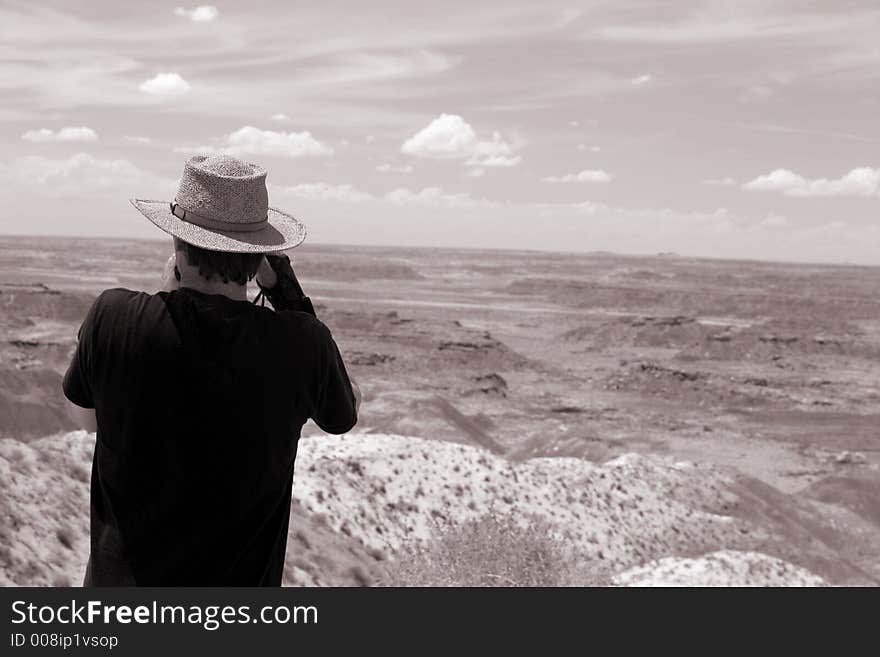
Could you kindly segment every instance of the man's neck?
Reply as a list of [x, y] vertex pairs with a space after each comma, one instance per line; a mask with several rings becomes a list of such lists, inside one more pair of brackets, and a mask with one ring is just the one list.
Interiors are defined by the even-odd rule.
[[200, 276], [193, 279], [183, 274], [179, 286], [190, 288], [202, 293], [212, 295], [222, 295], [234, 300], [247, 301], [247, 286], [235, 283], [225, 283], [215, 280], [207, 280]]

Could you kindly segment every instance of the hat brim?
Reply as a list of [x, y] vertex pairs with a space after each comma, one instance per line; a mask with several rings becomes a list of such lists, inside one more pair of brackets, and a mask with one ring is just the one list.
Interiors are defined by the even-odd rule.
[[130, 199], [131, 204], [161, 230], [185, 242], [208, 250], [237, 253], [270, 253], [291, 249], [299, 245], [306, 239], [306, 227], [294, 217], [274, 208], [268, 208], [268, 224], [265, 228], [251, 232], [220, 231], [209, 229], [187, 222], [172, 214], [170, 202], [138, 199]]

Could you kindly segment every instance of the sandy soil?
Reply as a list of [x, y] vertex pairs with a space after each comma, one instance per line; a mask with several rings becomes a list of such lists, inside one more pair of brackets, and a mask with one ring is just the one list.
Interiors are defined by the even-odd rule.
[[[601, 254], [578, 256], [525, 253], [307, 247], [295, 251], [296, 268], [366, 394], [356, 441], [304, 441], [297, 482], [299, 535], [291, 533], [291, 550], [303, 560], [289, 572], [289, 582], [370, 582], [378, 555], [399, 540], [422, 539], [433, 510], [444, 514], [444, 495], [458, 508], [442, 485], [470, 485], [477, 510], [499, 502], [505, 471], [529, 480], [529, 495], [545, 501], [584, 558], [599, 559], [590, 546], [600, 545], [615, 574], [648, 565], [673, 583], [683, 571], [730, 571], [730, 582], [780, 583], [759, 573], [780, 570], [757, 554], [784, 560], [830, 583], [878, 584], [880, 372], [880, 269], [692, 260], [674, 257], [627, 258]], [[73, 429], [63, 412], [59, 387], [79, 322], [96, 293], [110, 286], [155, 290], [168, 245], [148, 242], [82, 241], [74, 245], [0, 237], [0, 435], [16, 448], [45, 450], [44, 436]], [[634, 468], [627, 484], [656, 506], [635, 506], [662, 530], [603, 515], [597, 471], [617, 472], [622, 463]], [[694, 530], [678, 514], [704, 512], [675, 497], [675, 488], [654, 490], [669, 472], [697, 490], [708, 481], [737, 500], [734, 507], [708, 512], [731, 520], [718, 523], [699, 515]], [[387, 500], [348, 480], [345, 459], [364, 464], [367, 480], [400, 492]], [[418, 462], [418, 438], [429, 439], [445, 460]], [[542, 479], [575, 482], [593, 498], [565, 495]], [[400, 448], [419, 466], [403, 477], [392, 470]], [[88, 507], [78, 498], [66, 498], [68, 523]], [[791, 583], [814, 582], [794, 566], [783, 579]], [[312, 564], [322, 550], [331, 550], [333, 566]], [[301, 470], [314, 450], [317, 477]], [[652, 583], [641, 570], [633, 573], [626, 583]], [[433, 489], [425, 504], [414, 497], [419, 486]], [[418, 508], [377, 509], [399, 499]], [[667, 537], [672, 525], [687, 535], [679, 543]], [[533, 510], [533, 503], [518, 495], [515, 508]], [[494, 465], [485, 471], [469, 469], [482, 460]], [[458, 465], [469, 477], [442, 473]], [[495, 491], [475, 485], [488, 475]], [[370, 526], [384, 521], [381, 541]], [[681, 470], [669, 465], [682, 462], [698, 464]], [[0, 572], [20, 572], [0, 562]], [[0, 546], [12, 549], [5, 533]]]
[[[379, 577], [378, 563], [391, 559], [406, 542], [428, 542], [445, 523], [460, 523], [488, 513], [515, 513], [528, 523], [533, 516], [545, 521], [564, 545], [596, 575], [619, 585], [774, 585], [865, 584], [880, 576], [880, 565], [875, 552], [880, 530], [853, 510], [782, 493], [731, 469], [632, 453], [597, 465], [579, 458], [535, 458], [517, 463], [474, 446], [402, 436], [354, 433], [341, 437], [303, 438], [298, 459], [285, 583], [347, 585], [373, 582]], [[88, 475], [95, 435], [79, 431], [23, 443], [10, 439], [0, 440], [0, 485], [5, 503], [0, 584], [69, 584], [80, 580], [87, 556], [87, 527]]]

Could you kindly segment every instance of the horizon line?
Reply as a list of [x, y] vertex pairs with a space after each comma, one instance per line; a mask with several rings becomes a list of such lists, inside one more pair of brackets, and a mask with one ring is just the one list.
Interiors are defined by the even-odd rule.
[[[481, 252], [486, 251], [512, 253], [558, 254], [564, 256], [610, 256], [624, 258], [674, 258], [731, 263], [742, 263], [772, 265], [793, 265], [819, 267], [879, 268], [880, 263], [873, 264], [847, 261], [824, 262], [804, 260], [773, 260], [769, 259], [687, 254], [673, 251], [662, 251], [653, 253], [635, 252], [619, 252], [602, 249], [587, 251], [568, 251], [552, 249], [524, 249], [493, 247], [417, 245], [395, 244], [361, 244], [334, 242], [305, 242], [287, 252], [306, 246], [355, 248], [366, 249], [416, 249], [428, 251], [468, 251]], [[0, 232], [0, 238], [38, 239], [42, 238], [90, 241], [106, 240], [144, 242], [161, 242], [168, 238], [167, 233], [157, 237], [133, 236], [87, 236], [63, 234], [32, 234]]]

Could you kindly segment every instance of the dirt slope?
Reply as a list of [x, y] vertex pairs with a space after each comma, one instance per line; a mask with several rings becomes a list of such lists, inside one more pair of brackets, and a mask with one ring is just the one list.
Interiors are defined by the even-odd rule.
[[[375, 581], [379, 561], [390, 560], [401, 543], [429, 540], [438, 522], [457, 522], [495, 511], [515, 510], [519, 515], [534, 514], [547, 520], [580, 560], [599, 565], [621, 585], [677, 581], [698, 584], [775, 584], [870, 583], [880, 576], [880, 564], [845, 565], [850, 552], [835, 524], [857, 522], [866, 542], [878, 540], [878, 528], [847, 509], [801, 500], [764, 488], [720, 468], [628, 454], [601, 465], [574, 458], [539, 458], [515, 464], [474, 446], [381, 434], [352, 434], [341, 437], [303, 438], [299, 452], [285, 584], [358, 585]], [[0, 584], [74, 584], [80, 581], [87, 553], [88, 477], [94, 437], [84, 432], [72, 432], [23, 444], [13, 440], [0, 440], [0, 488], [4, 502], [0, 539]]]

